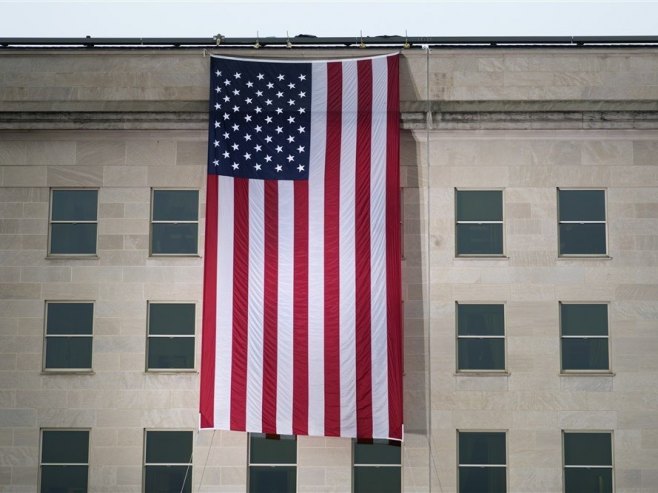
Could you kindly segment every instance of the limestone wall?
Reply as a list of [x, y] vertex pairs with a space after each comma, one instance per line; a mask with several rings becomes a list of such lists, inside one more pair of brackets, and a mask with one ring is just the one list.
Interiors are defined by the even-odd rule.
[[[506, 430], [509, 491], [555, 493], [562, 490], [561, 430], [612, 430], [616, 491], [651, 493], [658, 482], [658, 125], [651, 116], [658, 98], [658, 50], [618, 48], [575, 50], [523, 49], [405, 51], [401, 69], [403, 118], [401, 163], [404, 215], [405, 397], [404, 492], [456, 492], [456, 430]], [[198, 373], [153, 374], [144, 372], [147, 301], [196, 301], [198, 337], [200, 330], [208, 61], [200, 50], [176, 51], [0, 50], [0, 492], [35, 492], [37, 483], [40, 427], [91, 427], [90, 491], [113, 493], [142, 491], [143, 428], [193, 429], [197, 426]], [[93, 375], [46, 375], [41, 373], [45, 300], [95, 300]], [[595, 376], [560, 376], [558, 308], [561, 301], [609, 302], [611, 374]], [[458, 375], [455, 360], [455, 301], [505, 302], [507, 376]], [[99, 246], [97, 259], [46, 259], [50, 187], [99, 187]], [[606, 189], [609, 258], [560, 260], [557, 255], [557, 187], [592, 187]], [[152, 187], [186, 187], [200, 189], [200, 258], [154, 258], [148, 256], [150, 193]], [[462, 187], [503, 189], [505, 259], [454, 258], [454, 189]], [[245, 492], [247, 473], [247, 441], [244, 433], [195, 432], [193, 491]], [[298, 492], [351, 491], [351, 445], [348, 439], [299, 438]], [[237, 55], [363, 56], [371, 51], [244, 51]], [[467, 124], [446, 124], [446, 108], [469, 119]], [[597, 115], [596, 125], [584, 125], [584, 109]], [[626, 111], [610, 120], [602, 111]], [[198, 370], [200, 341], [197, 337], [196, 365]], [[477, 120], [483, 108], [492, 113]]]

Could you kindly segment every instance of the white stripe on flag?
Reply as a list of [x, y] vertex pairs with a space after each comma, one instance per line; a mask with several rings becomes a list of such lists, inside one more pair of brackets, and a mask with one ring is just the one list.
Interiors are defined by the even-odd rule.
[[356, 296], [355, 275], [355, 186], [357, 110], [357, 62], [343, 62], [343, 81], [340, 172], [340, 220], [339, 246], [340, 266], [339, 270], [340, 282], [340, 387], [341, 409], [341, 436], [356, 436], [356, 404], [355, 315], [356, 311], [355, 300]]
[[233, 272], [234, 226], [233, 222], [234, 200], [234, 179], [230, 177], [218, 176], [218, 204], [217, 283], [216, 339], [215, 363], [216, 367], [214, 408], [215, 412], [215, 418], [214, 427], [220, 429], [230, 429], [231, 379], [232, 354], [233, 296]]
[[248, 277], [248, 345], [247, 364], [246, 427], [247, 431], [258, 432], [262, 430], [263, 359], [264, 271], [264, 180], [249, 180], [249, 254]]
[[294, 183], [290, 181], [278, 181], [278, 211], [279, 215], [278, 234], [278, 252], [279, 256], [278, 273], [278, 280], [277, 359], [277, 409], [276, 414], [277, 432], [281, 434], [292, 434], [293, 370], [293, 317], [294, 229]]
[[387, 108], [388, 58], [383, 58], [372, 59], [373, 95], [372, 105], [371, 146], [370, 207], [371, 267], [371, 346], [373, 437], [387, 438], [389, 433], [388, 407], [387, 323], [386, 260], [386, 222], [385, 218], [386, 204], [386, 164]]
[[308, 435], [324, 436], [324, 189], [326, 137], [327, 79], [327, 63], [313, 63], [312, 68], [312, 85], [309, 190], [309, 253], [308, 264], [309, 268], [308, 295], [308, 331], [309, 391]]

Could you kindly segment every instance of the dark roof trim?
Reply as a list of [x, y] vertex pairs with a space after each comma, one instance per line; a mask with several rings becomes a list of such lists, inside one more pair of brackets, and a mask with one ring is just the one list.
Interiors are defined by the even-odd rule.
[[191, 48], [195, 47], [214, 48], [229, 48], [233, 47], [262, 48], [268, 47], [301, 48], [316, 47], [339, 48], [399, 47], [403, 48], [436, 47], [531, 47], [535, 46], [582, 47], [591, 47], [604, 46], [609, 47], [632, 46], [658, 46], [658, 36], [559, 36], [537, 37], [411, 37], [397, 36], [355, 37], [318, 37], [311, 35], [299, 35], [292, 38], [269, 37], [265, 38], [243, 37], [230, 38], [219, 35], [209, 38], [96, 38], [88, 36], [84, 38], [0, 38], [0, 48], [105, 48], [109, 47], [122, 48]]

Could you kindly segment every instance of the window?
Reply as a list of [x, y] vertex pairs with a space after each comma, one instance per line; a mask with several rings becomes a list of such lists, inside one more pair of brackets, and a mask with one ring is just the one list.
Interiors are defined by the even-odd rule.
[[85, 370], [90, 371], [92, 367], [92, 352], [93, 302], [46, 302], [46, 313], [43, 366], [44, 370]]
[[459, 371], [479, 370], [492, 371], [504, 371], [505, 369], [504, 304], [457, 304], [457, 366]]
[[191, 431], [163, 431], [147, 430], [145, 434], [144, 491], [148, 493], [191, 493], [192, 475], [192, 443], [193, 437]]
[[50, 235], [49, 250], [49, 255], [95, 255], [97, 242], [97, 214], [98, 190], [85, 190], [53, 189], [51, 195]]
[[459, 493], [476, 493], [489, 492], [504, 493], [506, 489], [506, 439], [505, 432], [458, 432], [458, 475]]
[[603, 256], [607, 253], [606, 240], [606, 221], [605, 190], [586, 190], [558, 189], [559, 229], [559, 255], [579, 255], [583, 256], [599, 255]]
[[42, 429], [41, 435], [40, 486], [40, 493], [83, 493], [87, 491], [88, 483], [89, 430], [68, 430]]
[[354, 442], [354, 458], [353, 489], [354, 493], [399, 493], [402, 487], [401, 482], [401, 442], [376, 439], [366, 441], [358, 440]]
[[172, 369], [179, 370], [194, 369], [195, 337], [195, 303], [155, 303], [151, 302], [148, 306], [147, 369], [152, 370]]
[[456, 255], [461, 256], [503, 256], [503, 211], [502, 190], [456, 190]]
[[564, 469], [564, 493], [613, 493], [612, 436], [610, 432], [563, 432]]
[[198, 250], [198, 190], [152, 190], [151, 244], [151, 255], [196, 255]]
[[577, 370], [586, 371], [609, 370], [608, 310], [606, 304], [574, 304], [560, 303], [561, 344], [562, 366], [562, 371]]
[[265, 491], [272, 493], [294, 493], [296, 489], [296, 478], [297, 444], [295, 436], [285, 435], [250, 434], [249, 449], [249, 492], [258, 493]]

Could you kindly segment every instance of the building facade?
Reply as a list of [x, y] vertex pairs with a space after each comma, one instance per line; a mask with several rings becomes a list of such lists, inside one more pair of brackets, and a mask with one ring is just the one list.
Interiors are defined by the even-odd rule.
[[[0, 492], [34, 492], [48, 485], [85, 483], [89, 492], [166, 491], [173, 477], [188, 491], [225, 492], [264, 491], [259, 480], [301, 492], [365, 491], [374, 477], [388, 478], [404, 492], [658, 492], [658, 51], [654, 48], [562, 48], [538, 47], [403, 49], [401, 63], [401, 174], [403, 201], [404, 397], [405, 439], [401, 447], [371, 454], [350, 439], [302, 437], [261, 443], [243, 433], [198, 431], [198, 416], [209, 61], [203, 49], [1, 49], [0, 59]], [[325, 58], [363, 56], [364, 49], [240, 50], [240, 56]]]

